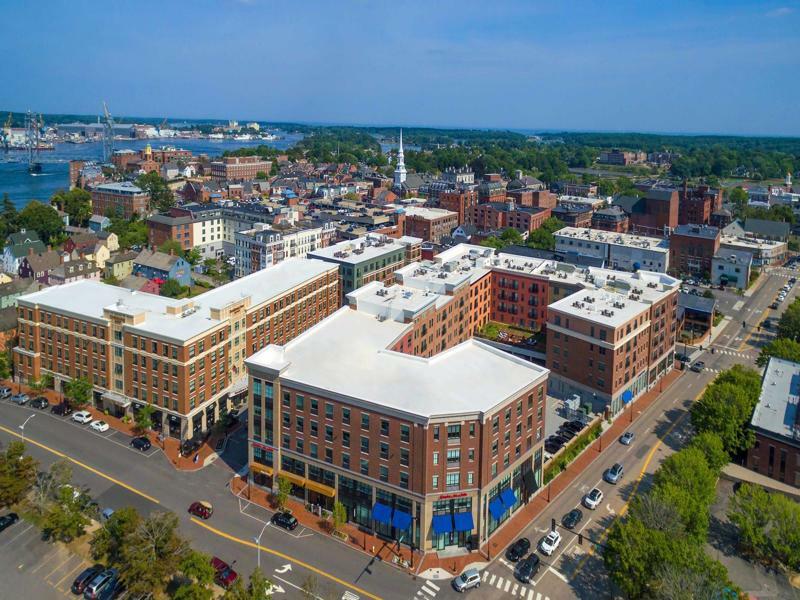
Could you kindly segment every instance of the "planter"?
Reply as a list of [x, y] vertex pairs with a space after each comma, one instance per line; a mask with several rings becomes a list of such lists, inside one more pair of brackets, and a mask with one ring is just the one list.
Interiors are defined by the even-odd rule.
[[[348, 541], [349, 537], [346, 533], [339, 531], [333, 531], [331, 534], [332, 536], [337, 538], [342, 541]], [[355, 540], [352, 541], [355, 543]]]

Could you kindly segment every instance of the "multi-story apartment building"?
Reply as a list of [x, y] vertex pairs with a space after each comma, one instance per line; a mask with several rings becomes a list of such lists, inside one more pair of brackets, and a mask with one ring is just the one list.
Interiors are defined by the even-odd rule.
[[670, 271], [677, 274], [690, 274], [710, 277], [713, 258], [720, 246], [721, 238], [721, 233], [718, 228], [704, 225], [680, 225], [672, 231], [669, 239], [670, 257]]
[[149, 194], [131, 182], [116, 182], [114, 183], [106, 183], [95, 186], [91, 191], [92, 199], [92, 213], [105, 216], [112, 215], [129, 219], [134, 215], [144, 218], [149, 212], [149, 205], [150, 199]]
[[673, 368], [675, 343], [678, 330], [677, 312], [679, 280], [664, 274], [641, 271], [632, 274], [602, 269], [588, 268], [586, 275], [586, 288], [551, 304], [547, 309], [547, 366], [550, 370], [549, 394], [565, 399], [577, 395], [595, 411], [605, 410], [614, 415], [651, 387]]
[[118, 416], [131, 415], [149, 403], [155, 408], [155, 429], [184, 440], [206, 432], [229, 406], [229, 397], [245, 387], [244, 359], [270, 344], [283, 344], [334, 312], [339, 306], [337, 267], [319, 260], [291, 259], [190, 299], [172, 299], [87, 280], [46, 289], [18, 298], [18, 344], [14, 350], [15, 369], [21, 381], [33, 381], [47, 374], [53, 377], [55, 390], [63, 390], [64, 383], [76, 377], [88, 378], [93, 385], [93, 404]]
[[474, 189], [465, 189], [461, 189], [442, 191], [439, 195], [438, 204], [440, 208], [457, 213], [458, 225], [464, 224], [473, 207], [477, 205], [478, 201], [477, 191]]
[[437, 244], [441, 242], [442, 238], [449, 235], [458, 225], [458, 213], [441, 208], [415, 207], [410, 206], [403, 209], [402, 217], [403, 229], [403, 235], [414, 237]]
[[544, 221], [551, 216], [551, 209], [516, 205], [514, 201], [506, 202], [492, 202], [480, 204], [473, 207], [467, 216], [467, 223], [483, 231], [489, 231], [508, 228], [513, 228], [523, 233], [528, 233], [539, 228]]
[[590, 226], [594, 229], [618, 233], [624, 233], [628, 231], [629, 227], [629, 217], [620, 206], [611, 206], [599, 209], [593, 212]]
[[254, 485], [274, 486], [278, 475], [292, 482], [292, 495], [330, 509], [336, 500], [344, 503], [349, 520], [378, 534], [428, 552], [460, 547], [477, 548], [485, 544], [520, 506], [541, 488], [547, 370], [471, 339], [465, 323], [470, 304], [465, 296], [444, 296], [429, 290], [374, 282], [348, 295], [348, 305], [290, 343], [270, 346], [246, 360], [250, 378], [249, 411], [249, 463]]
[[679, 194], [679, 224], [688, 224], [707, 225], [711, 224], [711, 215], [722, 208], [723, 194], [722, 189], [713, 189], [707, 186], [701, 186], [689, 188], [687, 183], [685, 182]]
[[221, 181], [245, 181], [255, 179], [259, 172], [269, 174], [271, 169], [271, 161], [266, 161], [259, 157], [255, 156], [247, 156], [243, 157], [222, 157], [222, 160], [211, 162], [211, 176], [212, 180]]
[[423, 239], [405, 236], [395, 239], [379, 234], [369, 234], [363, 237], [342, 242], [310, 252], [308, 257], [319, 259], [339, 266], [340, 289], [343, 296], [369, 282], [378, 280], [389, 284], [394, 278], [394, 271], [421, 258], [421, 246]]
[[554, 233], [556, 252], [562, 253], [577, 252], [579, 256], [588, 256], [603, 260], [606, 267], [627, 271], [635, 271], [641, 269], [650, 271], [667, 272], [670, 264], [670, 245], [667, 239], [629, 234], [609, 232], [586, 228], [566, 227]]
[[335, 227], [333, 223], [327, 223], [321, 226], [306, 229], [297, 227], [290, 227], [278, 229], [262, 223], [251, 229], [235, 233], [236, 246], [235, 257], [235, 274], [237, 278], [243, 277], [289, 258], [298, 257], [305, 257], [308, 253], [323, 247], [327, 244], [329, 237], [324, 235], [325, 230]]
[[560, 201], [558, 205], [551, 209], [551, 216], [557, 219], [569, 227], [589, 228], [592, 222], [593, 210], [592, 206], [585, 203], [564, 202]]
[[195, 247], [194, 233], [195, 227], [195, 222], [191, 214], [180, 209], [173, 209], [175, 214], [156, 214], [149, 217], [146, 222], [148, 229], [148, 242], [151, 247], [157, 248], [167, 241], [177, 241], [185, 251]]

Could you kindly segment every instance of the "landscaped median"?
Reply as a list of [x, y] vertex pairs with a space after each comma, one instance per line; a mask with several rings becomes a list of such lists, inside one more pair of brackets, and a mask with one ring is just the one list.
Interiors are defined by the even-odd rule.
[[598, 419], [595, 423], [589, 426], [587, 430], [574, 438], [552, 458], [549, 465], [545, 467], [543, 476], [545, 485], [549, 483], [553, 478], [564, 470], [574, 460], [594, 441], [599, 438], [602, 432], [602, 421]]

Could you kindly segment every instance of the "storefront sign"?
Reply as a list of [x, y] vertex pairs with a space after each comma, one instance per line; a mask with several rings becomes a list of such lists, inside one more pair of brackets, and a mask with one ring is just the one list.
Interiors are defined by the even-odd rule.
[[439, 496], [438, 499], [441, 500], [459, 498], [466, 497], [469, 495], [466, 491], [461, 493], [449, 494]]
[[277, 451], [277, 448], [258, 442], [251, 440], [247, 440], [255, 447], [257, 447], [263, 450], [271, 451], [273, 452]]

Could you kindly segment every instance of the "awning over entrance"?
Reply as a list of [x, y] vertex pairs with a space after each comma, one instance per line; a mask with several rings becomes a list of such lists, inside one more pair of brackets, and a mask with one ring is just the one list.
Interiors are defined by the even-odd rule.
[[372, 517], [375, 521], [386, 524], [390, 524], [392, 519], [391, 516], [392, 508], [388, 506], [377, 501], [372, 508]]
[[304, 487], [308, 481], [304, 477], [290, 472], [284, 471], [279, 471], [279, 476], [283, 477], [290, 481], [294, 484], [300, 487]]
[[434, 515], [432, 519], [432, 527], [434, 534], [438, 535], [451, 532], [453, 529], [453, 525], [452, 518], [450, 514], [444, 515]]
[[392, 519], [392, 524], [396, 529], [403, 530], [407, 530], [411, 524], [412, 520], [412, 516], [408, 513], [397, 509], [394, 512]]
[[497, 496], [489, 502], [489, 511], [492, 516], [495, 520], [500, 520], [506, 509], [500, 497]]
[[126, 408], [131, 405], [131, 401], [126, 397], [120, 394], [112, 392], [106, 392], [102, 394], [102, 398], [110, 400], [122, 408]]
[[633, 396], [633, 394], [631, 390], [625, 390], [622, 395], [622, 399], [623, 403], [627, 404], [628, 403], [632, 400]]
[[250, 466], [251, 471], [263, 473], [271, 477], [273, 474], [273, 467], [268, 466], [257, 463], [251, 463]]
[[454, 526], [454, 530], [457, 532], [471, 532], [474, 528], [474, 520], [471, 512], [461, 512], [453, 514]]
[[504, 509], [507, 510], [511, 509], [517, 500], [516, 494], [512, 488], [507, 488], [499, 496], [504, 506]]
[[323, 495], [333, 498], [335, 495], [335, 489], [326, 485], [308, 479], [305, 486], [309, 490], [314, 491]]

